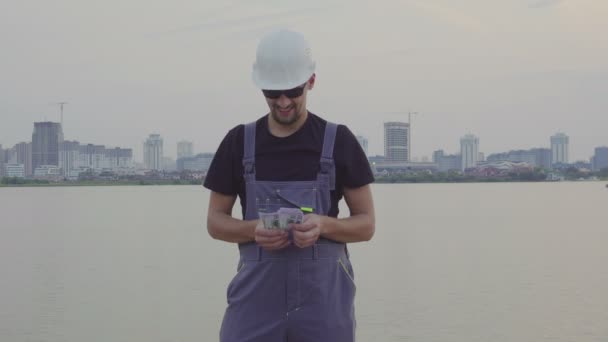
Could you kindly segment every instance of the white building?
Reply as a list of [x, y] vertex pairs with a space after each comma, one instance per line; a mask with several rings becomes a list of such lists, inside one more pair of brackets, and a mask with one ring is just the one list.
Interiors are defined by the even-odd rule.
[[181, 141], [177, 143], [177, 159], [191, 157], [193, 156], [193, 143], [189, 141]]
[[23, 164], [11, 163], [6, 163], [8, 164], [4, 164], [4, 176], [7, 177], [25, 178], [25, 165]]
[[60, 168], [58, 166], [54, 165], [40, 165], [34, 169], [34, 177], [39, 178], [49, 178], [49, 177], [53, 178], [61, 176]]
[[397, 122], [384, 122], [384, 147], [385, 157], [387, 162], [406, 162], [410, 161], [410, 127], [409, 123]]
[[144, 144], [144, 163], [146, 168], [152, 170], [157, 170], [159, 171], [163, 169], [163, 140], [159, 134], [150, 134], [149, 138], [148, 138]]
[[569, 161], [569, 157], [568, 153], [569, 147], [569, 138], [566, 134], [562, 133], [558, 133], [550, 137], [551, 145], [551, 150], [552, 156], [551, 163], [552, 165], [559, 164], [567, 164]]
[[478, 162], [479, 154], [479, 138], [471, 134], [468, 134], [460, 139], [461, 151], [461, 170], [464, 171], [468, 168], [476, 167]]

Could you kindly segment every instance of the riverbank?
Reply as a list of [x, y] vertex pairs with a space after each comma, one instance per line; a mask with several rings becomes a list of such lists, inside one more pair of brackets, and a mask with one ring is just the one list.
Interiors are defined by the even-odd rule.
[[200, 185], [202, 184], [200, 180], [192, 181], [182, 180], [160, 181], [147, 181], [140, 180], [136, 181], [75, 181], [53, 182], [46, 182], [42, 181], [34, 182], [27, 182], [10, 184], [0, 183], [0, 188], [5, 187], [69, 187], [92, 186], [139, 186], [162, 185]]

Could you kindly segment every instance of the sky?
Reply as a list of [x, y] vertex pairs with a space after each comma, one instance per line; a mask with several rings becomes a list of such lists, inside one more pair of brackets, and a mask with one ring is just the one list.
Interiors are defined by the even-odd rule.
[[264, 34], [280, 27], [303, 32], [311, 46], [317, 65], [315, 88], [309, 93], [308, 109], [326, 119], [346, 125], [355, 133], [369, 138], [369, 154], [383, 154], [383, 121], [407, 121], [407, 111], [418, 112], [412, 119], [412, 157], [430, 157], [434, 149], [457, 154], [460, 137], [470, 133], [479, 137], [479, 151], [487, 154], [536, 147], [549, 147], [549, 136], [561, 131], [570, 136], [570, 160], [589, 160], [595, 147], [608, 144], [608, 0], [390, 0], [373, 2], [358, 0], [266, 0], [206, 1], [110, 0], [94, 2], [77, 0], [33, 1], [4, 1], [0, 5], [0, 143], [6, 148], [31, 139], [34, 121], [59, 121], [59, 102], [68, 102], [64, 108], [64, 139], [134, 149], [134, 158], [141, 161], [143, 141], [153, 132], [163, 136], [165, 156], [175, 157], [177, 141], [192, 140], [196, 152], [214, 152], [227, 131], [238, 124], [252, 121], [267, 113], [266, 102], [250, 80], [257, 42]]

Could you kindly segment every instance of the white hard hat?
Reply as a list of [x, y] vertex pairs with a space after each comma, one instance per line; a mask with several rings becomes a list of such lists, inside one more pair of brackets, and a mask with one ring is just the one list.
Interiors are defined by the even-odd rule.
[[256, 60], [253, 66], [252, 79], [258, 88], [268, 90], [280, 90], [291, 89], [303, 84], [312, 76], [315, 70], [315, 63], [312, 59], [311, 49], [302, 34], [288, 30], [283, 29], [269, 33], [261, 39], [258, 45], [256, 55]]

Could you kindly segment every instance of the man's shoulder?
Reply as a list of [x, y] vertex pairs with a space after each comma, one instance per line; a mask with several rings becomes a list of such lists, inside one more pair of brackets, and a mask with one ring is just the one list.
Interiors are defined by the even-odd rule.
[[354, 139], [356, 140], [355, 136], [346, 124], [341, 123], [325, 119], [317, 114], [311, 113], [310, 112], [312, 124], [311, 126], [324, 131], [328, 122], [334, 123], [337, 127], [336, 134], [336, 142], [350, 142]]

